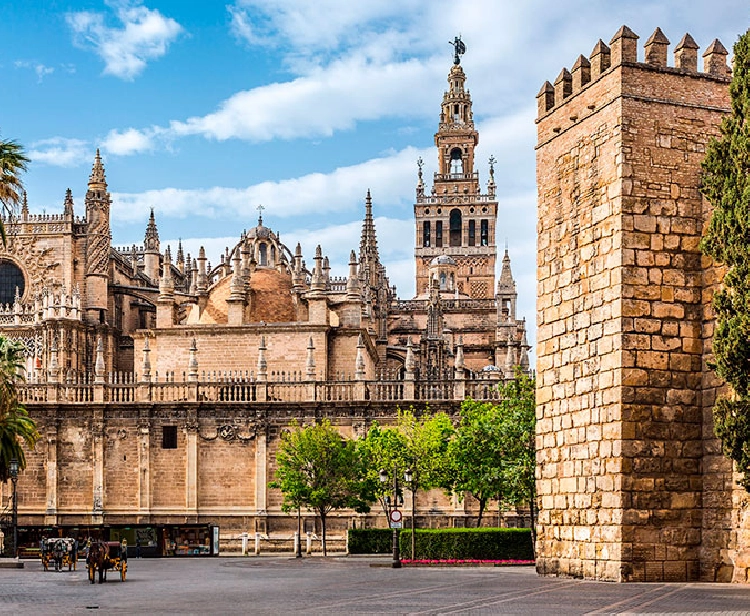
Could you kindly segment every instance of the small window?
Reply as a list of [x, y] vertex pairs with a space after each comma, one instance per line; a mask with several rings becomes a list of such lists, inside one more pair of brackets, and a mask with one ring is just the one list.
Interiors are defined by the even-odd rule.
[[463, 174], [463, 160], [462, 153], [460, 148], [454, 148], [450, 154], [450, 175], [459, 175]]
[[162, 449], [177, 449], [177, 426], [162, 426]]
[[423, 221], [423, 247], [430, 247], [430, 221]]
[[442, 221], [436, 221], [436, 234], [435, 247], [442, 247], [443, 244], [442, 241], [443, 236]]
[[265, 244], [260, 244], [259, 249], [259, 265], [264, 266], [268, 265], [267, 252], [267, 248]]
[[456, 208], [450, 212], [449, 225], [449, 245], [452, 247], [460, 247], [462, 244], [462, 218], [460, 210]]
[[468, 224], [468, 246], [475, 246], [475, 220], [470, 220]]
[[481, 237], [480, 235], [481, 246], [487, 246], [489, 238], [488, 225], [488, 220], [484, 219], [486, 220], [481, 220], [480, 225], [480, 231]]

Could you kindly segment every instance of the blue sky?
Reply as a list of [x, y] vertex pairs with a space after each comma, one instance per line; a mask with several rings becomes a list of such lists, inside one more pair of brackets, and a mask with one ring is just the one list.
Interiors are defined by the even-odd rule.
[[639, 34], [641, 46], [658, 25], [674, 45], [689, 31], [703, 50], [717, 37], [729, 48], [750, 24], [747, 0], [721, 0], [711, 3], [612, 1], [396, 0], [242, 0], [218, 2], [166, 1], [28, 0], [2, 3], [0, 61], [0, 135], [22, 142], [33, 161], [25, 178], [31, 212], [61, 213], [66, 187], [73, 189], [77, 214], [82, 214], [86, 184], [96, 146], [101, 148], [113, 201], [112, 224], [114, 245], [142, 244], [149, 208], [154, 207], [163, 248], [180, 238], [193, 256], [205, 244], [211, 262], [247, 228], [257, 224], [257, 205], [264, 205], [264, 220], [292, 249], [298, 240], [309, 263], [319, 242], [331, 260], [334, 275], [346, 275], [349, 250], [358, 248], [365, 193], [371, 188], [382, 260], [401, 297], [413, 296], [414, 199], [418, 156], [424, 159], [427, 179], [437, 165], [433, 139], [453, 51], [447, 43], [460, 33], [468, 48], [463, 60], [480, 136], [476, 166], [485, 185], [489, 155], [495, 155], [500, 212], [497, 243], [501, 250], [507, 240], [519, 289], [519, 312], [533, 325], [535, 294], [535, 96], [542, 83], [573, 63], [580, 53], [588, 55], [599, 38], [607, 42], [623, 23]]

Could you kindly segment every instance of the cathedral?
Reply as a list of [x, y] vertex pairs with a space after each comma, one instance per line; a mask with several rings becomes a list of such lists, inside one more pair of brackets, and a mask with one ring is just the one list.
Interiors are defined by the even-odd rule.
[[[31, 215], [25, 200], [19, 216], [4, 220], [9, 241], [0, 251], [0, 334], [26, 344], [26, 381], [20, 392], [43, 436], [19, 482], [19, 520], [30, 529], [27, 541], [41, 528], [138, 526], [153, 528], [153, 542], [166, 554], [178, 523], [222, 525], [222, 540], [248, 528], [270, 532], [283, 525], [279, 495], [268, 489], [279, 431], [294, 417], [304, 422], [327, 416], [348, 435], [362, 435], [371, 419], [392, 420], [398, 408], [421, 405], [456, 413], [463, 397], [490, 398], [497, 395], [496, 382], [510, 378], [517, 367], [530, 371], [525, 321], [516, 314], [517, 293], [507, 249], [498, 265], [496, 238], [498, 207], [492, 158], [485, 192], [474, 162], [478, 138], [461, 58], [456, 54], [442, 101], [435, 141], [438, 169], [428, 187], [419, 160], [414, 208], [416, 297], [398, 299], [379, 256], [372, 197], [367, 191], [359, 248], [351, 251], [348, 271], [334, 276], [322, 246], [306, 259], [299, 244], [287, 246], [261, 218], [211, 263], [203, 247], [196, 256], [161, 248], [156, 211], [146, 221], [143, 246], [114, 247], [110, 229], [111, 202], [104, 165], [97, 150], [82, 210], [78, 214], [69, 189], [60, 214]], [[444, 516], [466, 516], [465, 505], [436, 494], [430, 510]]]

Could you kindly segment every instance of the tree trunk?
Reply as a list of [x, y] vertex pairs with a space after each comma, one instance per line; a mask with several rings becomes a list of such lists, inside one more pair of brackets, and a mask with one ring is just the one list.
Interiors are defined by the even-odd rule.
[[416, 557], [415, 556], [415, 532], [416, 498], [416, 490], [412, 490], [412, 501], [411, 524], [411, 560], [414, 561]]
[[478, 498], [479, 504], [479, 513], [477, 523], [477, 528], [481, 527], [483, 515], [487, 500], [487, 498], [480, 498], [479, 500]]
[[321, 521], [322, 535], [322, 546], [323, 556], [325, 557], [327, 556], [326, 535], [326, 515], [325, 511], [321, 509], [319, 513]]

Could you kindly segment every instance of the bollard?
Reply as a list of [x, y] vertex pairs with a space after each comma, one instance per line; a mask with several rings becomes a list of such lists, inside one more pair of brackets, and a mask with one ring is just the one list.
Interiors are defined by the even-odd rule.
[[312, 533], [308, 531], [306, 534], [306, 554], [310, 555], [312, 551]]
[[261, 536], [260, 532], [256, 531], [255, 536], [255, 554], [257, 557], [260, 553], [260, 542]]
[[243, 532], [242, 534], [241, 532], [242, 552], [243, 557], [247, 554], [248, 540], [248, 534], [247, 532]]
[[295, 531], [294, 536], [294, 554], [296, 555], [300, 553], [299, 548], [298, 550], [300, 539], [299, 533]]

